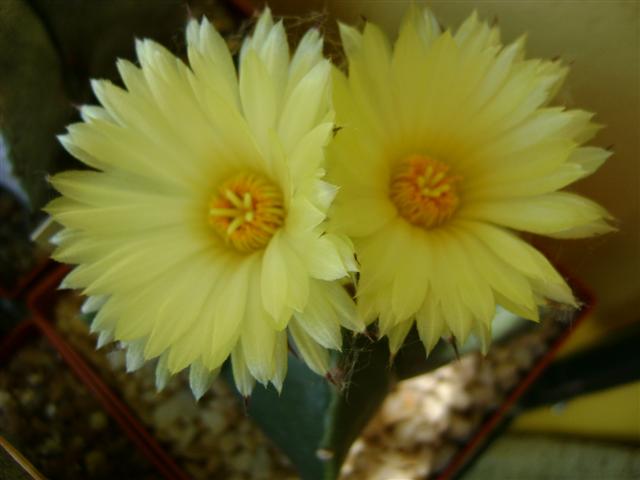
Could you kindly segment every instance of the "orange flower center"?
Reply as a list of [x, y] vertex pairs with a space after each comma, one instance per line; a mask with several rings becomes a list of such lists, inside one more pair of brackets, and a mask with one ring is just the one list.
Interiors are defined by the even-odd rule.
[[282, 195], [278, 187], [270, 181], [260, 176], [253, 174], [242, 173], [227, 180], [218, 188], [218, 192], [211, 197], [208, 216], [209, 223], [221, 238], [241, 252], [251, 252], [265, 247], [275, 232], [283, 225], [285, 214]]
[[412, 154], [400, 162], [391, 178], [390, 187], [390, 197], [396, 207], [399, 214], [412, 224], [428, 229], [440, 225], [452, 216], [459, 204], [459, 199], [456, 189], [456, 184], [461, 178], [449, 174], [449, 167], [444, 163], [425, 155], [417, 154]]

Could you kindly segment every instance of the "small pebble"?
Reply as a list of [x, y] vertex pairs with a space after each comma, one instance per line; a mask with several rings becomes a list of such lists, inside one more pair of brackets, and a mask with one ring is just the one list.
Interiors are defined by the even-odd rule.
[[12, 395], [8, 392], [4, 390], [0, 390], [0, 408], [5, 408], [12, 403]]
[[37, 386], [41, 384], [43, 379], [43, 376], [39, 373], [32, 373], [26, 376], [28, 377], [26, 378], [27, 382], [30, 386]]
[[45, 408], [45, 414], [49, 419], [53, 418], [56, 414], [57, 410], [56, 405], [53, 403], [48, 403]]
[[84, 459], [85, 465], [89, 474], [95, 476], [105, 471], [107, 466], [106, 463], [107, 463], [106, 458], [102, 452], [95, 450], [87, 454]]
[[218, 447], [220, 451], [226, 453], [230, 453], [237, 446], [238, 442], [236, 436], [231, 432], [221, 436], [218, 440]]
[[[152, 468], [109, 419], [98, 404], [42, 337], [28, 342], [14, 353], [0, 373], [0, 431], [20, 446], [21, 452], [48, 478], [63, 478], [67, 480], [84, 480], [127, 477], [148, 480]], [[107, 462], [105, 458], [115, 458], [118, 462]]]
[[231, 464], [235, 471], [242, 472], [249, 472], [251, 469], [253, 458], [253, 454], [245, 450], [238, 453], [232, 456], [231, 460]]
[[225, 418], [222, 413], [216, 410], [205, 410], [201, 415], [202, 420], [207, 432], [214, 436], [219, 434], [223, 432], [227, 426], [227, 422]]
[[98, 411], [91, 414], [89, 418], [89, 424], [92, 429], [97, 430], [102, 430], [107, 427], [108, 421], [106, 414], [102, 412]]

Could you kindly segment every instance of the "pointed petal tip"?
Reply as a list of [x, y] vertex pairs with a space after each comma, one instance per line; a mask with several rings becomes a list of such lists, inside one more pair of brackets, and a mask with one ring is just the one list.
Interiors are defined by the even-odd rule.
[[142, 365], [142, 363], [130, 362], [126, 362], [126, 372], [128, 373], [132, 373], [138, 370], [139, 370]]
[[197, 361], [191, 365], [189, 372], [189, 384], [196, 401], [199, 401], [211, 387], [219, 372], [219, 368], [211, 370], [200, 361]]
[[271, 383], [276, 390], [278, 394], [278, 396], [281, 396], [283, 386], [283, 382], [282, 379], [273, 379], [272, 378]]
[[166, 383], [164, 382], [158, 381], [158, 379], [157, 378], [155, 383], [156, 393], [161, 393], [166, 387]]
[[[64, 229], [63, 229], [53, 235], [49, 240], [50, 245], [59, 246], [62, 242]], [[53, 257], [55, 261], [55, 257], [51, 256]]]
[[197, 404], [207, 391], [204, 390], [193, 390], [192, 388], [192, 393]]
[[102, 331], [99, 335], [96, 344], [96, 349], [100, 349], [113, 341], [113, 336], [112, 332], [108, 331]]

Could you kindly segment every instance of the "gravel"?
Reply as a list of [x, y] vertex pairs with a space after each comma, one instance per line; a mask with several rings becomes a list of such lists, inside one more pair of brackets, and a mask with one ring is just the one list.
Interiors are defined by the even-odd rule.
[[277, 450], [245, 413], [242, 402], [222, 379], [215, 380], [210, 390], [197, 403], [190, 390], [187, 376], [179, 375], [172, 377], [163, 391], [157, 392], [155, 386], [155, 364], [151, 362], [130, 373], [126, 372], [124, 351], [113, 345], [95, 350], [96, 338], [89, 333], [87, 325], [78, 315], [80, 299], [70, 294], [63, 297], [57, 305], [55, 312], [58, 328], [69, 342], [99, 373], [105, 382], [121, 396], [143, 423], [181, 467], [195, 479], [223, 478], [228, 479], [294, 479], [298, 477], [288, 459]]
[[94, 479], [134, 478], [144, 480], [158, 478], [152, 466], [142, 457], [86, 389], [66, 367], [55, 351], [41, 337], [28, 343], [16, 352], [0, 372], [0, 430], [23, 455], [49, 479], [79, 480]]

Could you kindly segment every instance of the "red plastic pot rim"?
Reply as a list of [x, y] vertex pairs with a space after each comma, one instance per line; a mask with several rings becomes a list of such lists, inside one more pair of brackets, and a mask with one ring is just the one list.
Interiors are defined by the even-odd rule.
[[[146, 430], [130, 410], [106, 385], [100, 378], [59, 334], [49, 320], [53, 299], [57, 295], [59, 282], [71, 269], [65, 265], [55, 265], [43, 279], [35, 284], [27, 296], [27, 303], [34, 315], [32, 323], [41, 331], [85, 385], [90, 389], [106, 410], [144, 454], [165, 478], [178, 479], [185, 479], [189, 478], [166, 453]], [[445, 480], [453, 478], [473, 456], [476, 451], [489, 440], [491, 434], [500, 423], [504, 421], [517, 402], [551, 363], [559, 350], [578, 326], [594, 308], [593, 295], [582, 283], [568, 275], [566, 269], [558, 268], [570, 281], [579, 298], [585, 302], [585, 306], [566, 329], [555, 339], [551, 346], [516, 386], [496, 411], [486, 419], [473, 436], [454, 457], [442, 473], [438, 476], [438, 480]]]
[[62, 280], [71, 270], [71, 266], [50, 261], [50, 268], [43, 269], [44, 273], [37, 283], [33, 284], [30, 290], [26, 293], [25, 297], [27, 305], [30, 311], [37, 315], [47, 317], [51, 314], [51, 310], [53, 299], [57, 294], [59, 290], [59, 286]]
[[117, 423], [128, 437], [137, 447], [141, 452], [165, 478], [172, 479], [186, 480], [190, 478], [161, 447], [158, 443], [147, 431], [134, 414], [118, 396], [105, 384], [99, 376], [84, 360], [64, 339], [56, 330], [50, 321], [44, 317], [36, 314], [33, 320], [43, 334], [62, 357], [69, 367], [102, 405], [104, 409]]
[[491, 435], [500, 424], [508, 419], [508, 415], [516, 405], [518, 400], [524, 395], [552, 362], [562, 347], [579, 326], [595, 308], [594, 296], [583, 283], [570, 276], [565, 268], [555, 267], [569, 279], [569, 283], [573, 288], [577, 295], [584, 303], [584, 307], [576, 313], [574, 317], [562, 333], [555, 339], [549, 348], [512, 390], [497, 410], [486, 419], [469, 441], [465, 443], [464, 447], [456, 453], [445, 469], [435, 478], [438, 480], [449, 480], [454, 478], [474, 456], [490, 439]]
[[176, 465], [172, 458], [167, 455], [152, 437], [148, 433], [133, 414], [84, 361], [82, 357], [57, 333], [50, 322], [39, 316], [20, 323], [0, 341], [0, 363], [5, 362], [27, 341], [32, 337], [40, 335], [45, 339], [62, 358], [69, 368], [95, 397], [107, 413], [120, 427], [124, 433], [136, 446], [142, 455], [147, 458], [160, 474], [168, 479], [188, 480], [190, 477]]
[[70, 267], [49, 262], [48, 267], [40, 270], [44, 277], [31, 283], [31, 287], [26, 296], [27, 305], [33, 317], [20, 323], [5, 336], [0, 343], [0, 362], [7, 360], [30, 336], [41, 334], [62, 358], [69, 368], [95, 397], [109, 416], [116, 422], [124, 433], [162, 476], [167, 479], [186, 480], [190, 478], [163, 449], [149, 433], [130, 409], [103, 381], [99, 376], [57, 331], [53, 324], [51, 311], [58, 292], [58, 286], [63, 277], [69, 272]]
[[47, 267], [51, 265], [49, 258], [43, 258], [30, 270], [18, 279], [13, 286], [7, 288], [0, 286], [0, 298], [13, 299], [17, 298], [26, 291], [27, 291], [31, 283], [37, 279]]

